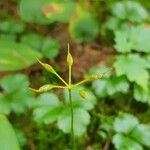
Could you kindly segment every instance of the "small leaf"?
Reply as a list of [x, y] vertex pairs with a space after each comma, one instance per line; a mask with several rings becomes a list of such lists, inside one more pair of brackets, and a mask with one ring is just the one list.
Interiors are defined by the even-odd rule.
[[72, 19], [70, 22], [69, 26], [69, 30], [72, 37], [73, 38], [77, 41], [81, 43], [83, 42], [87, 42], [91, 41], [96, 38], [96, 37], [98, 33], [98, 24], [94, 17], [88, 12], [84, 10], [81, 10], [81, 9], [76, 13], [78, 14], [74, 17]]
[[58, 117], [62, 110], [62, 105], [58, 98], [55, 94], [51, 93], [43, 93], [45, 94], [41, 94], [40, 97], [38, 97], [37, 101], [34, 106], [34, 110], [33, 113], [35, 121], [37, 121], [39, 123], [43, 123], [47, 124], [52, 123], [57, 120]]
[[43, 37], [41, 35], [34, 33], [26, 33], [28, 34], [23, 34], [23, 36], [21, 38], [21, 42], [27, 45], [28, 45], [33, 48], [37, 50], [40, 50], [41, 48], [41, 46], [43, 42]]
[[25, 27], [23, 23], [15, 21], [16, 20], [4, 20], [6, 21], [1, 21], [0, 24], [0, 31], [9, 34], [7, 33], [12, 34], [22, 33], [23, 32]]
[[141, 87], [135, 84], [134, 87], [134, 96], [135, 100], [146, 103], [150, 104], [150, 89], [149, 91], [150, 88], [146, 89], [144, 89]]
[[115, 119], [114, 124], [114, 128], [116, 132], [118, 132], [128, 134], [136, 127], [139, 123], [137, 118], [130, 114], [124, 113], [120, 113], [118, 117], [116, 118]]
[[[89, 123], [90, 121], [90, 117], [89, 113], [85, 110], [81, 108], [76, 108], [73, 110], [74, 114], [74, 134], [75, 136], [79, 136], [84, 135], [82, 134], [86, 132], [86, 127]], [[58, 121], [58, 127], [62, 130], [63, 130], [64, 133], [70, 133], [71, 129], [71, 117], [70, 108], [68, 107], [69, 108], [65, 108], [63, 112], [60, 115]]]
[[47, 58], [51, 59], [56, 57], [59, 53], [60, 49], [60, 45], [58, 41], [54, 39], [48, 38], [47, 38], [43, 40], [42, 46], [40, 50], [44, 57]]
[[2, 94], [0, 94], [0, 112], [6, 114], [10, 114], [8, 113], [15, 112], [16, 114], [20, 114], [23, 113], [29, 108], [31, 108], [35, 99], [29, 89], [29, 83], [28, 79], [25, 75], [19, 74], [15, 74], [17, 75], [10, 75], [6, 76], [1, 80], [0, 81], [0, 87], [3, 89], [4, 93]]
[[127, 80], [122, 76], [120, 77], [116, 77], [104, 78], [99, 80], [93, 81], [92, 86], [96, 95], [99, 97], [105, 98], [103, 97], [105, 97], [114, 95], [118, 93], [127, 93], [129, 89], [129, 84]]
[[117, 57], [117, 59], [114, 65], [114, 68], [115, 66], [117, 76], [127, 75], [125, 76], [127, 77], [129, 81], [134, 82], [143, 88], [146, 89], [148, 88], [149, 76], [148, 70], [146, 70], [148, 66], [147, 67], [147, 63], [146, 60], [141, 57], [141, 56], [134, 54], [129, 54], [125, 56], [122, 55]]
[[143, 148], [137, 141], [130, 138], [122, 134], [119, 133], [113, 136], [113, 140], [112, 141], [115, 146], [116, 149], [119, 150], [143, 150]]
[[148, 14], [147, 10], [139, 3], [135, 1], [131, 1], [132, 0], [128, 1], [124, 1], [126, 2], [120, 1], [116, 2], [112, 7], [112, 12], [114, 16], [122, 20], [125, 20], [126, 19], [132, 22], [136, 22], [139, 23], [143, 21], [148, 18], [149, 15]]
[[118, 52], [124, 53], [131, 52], [132, 46], [132, 41], [129, 41], [128, 37], [129, 38], [128, 36], [130, 36], [125, 33], [120, 31], [116, 31], [115, 34], [115, 42], [116, 44], [114, 46]]
[[134, 129], [131, 134], [131, 137], [135, 139], [137, 141], [145, 146], [149, 147], [150, 149], [150, 141], [149, 143], [150, 135], [150, 126], [148, 125], [141, 124], [139, 125], [135, 128]]

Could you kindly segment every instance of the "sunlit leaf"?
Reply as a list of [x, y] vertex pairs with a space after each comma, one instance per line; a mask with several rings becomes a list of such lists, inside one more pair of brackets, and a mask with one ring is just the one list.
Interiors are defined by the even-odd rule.
[[11, 71], [23, 69], [30, 66], [31, 65], [37, 62], [36, 58], [40, 58], [42, 57], [41, 54], [30, 47], [26, 45], [23, 44], [10, 41], [0, 41], [0, 70], [3, 71]]
[[0, 149], [3, 150], [20, 150], [18, 142], [14, 131], [11, 125], [7, 119], [4, 115], [0, 114]]

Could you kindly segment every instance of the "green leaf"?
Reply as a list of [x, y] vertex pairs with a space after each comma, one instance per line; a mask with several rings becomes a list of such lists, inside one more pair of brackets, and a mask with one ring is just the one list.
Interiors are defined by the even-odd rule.
[[116, 119], [115, 117], [114, 126], [114, 130], [117, 132], [128, 134], [139, 124], [138, 119], [132, 115], [127, 113], [120, 113], [118, 117]]
[[149, 70], [150, 68], [150, 55], [147, 55], [146, 59]]
[[106, 79], [102, 79], [94, 81], [93, 80], [92, 87], [94, 90], [95, 94], [99, 97], [103, 98], [108, 96], [107, 89], [108, 80]]
[[129, 84], [125, 78], [121, 76], [122, 77], [116, 77], [104, 78], [99, 80], [93, 81], [92, 86], [95, 92], [95, 93], [98, 97], [102, 97], [103, 98], [109, 96], [111, 96], [118, 93], [127, 93], [129, 89]]
[[59, 54], [60, 46], [60, 45], [57, 40], [47, 38], [47, 39], [44, 40], [42, 44], [41, 52], [45, 58], [49, 58], [50, 59], [54, 58]]
[[149, 91], [150, 88], [146, 89], [144, 89], [141, 87], [135, 84], [134, 87], [134, 98], [138, 101], [150, 104], [150, 89]]
[[135, 128], [134, 129], [131, 134], [131, 137], [135, 139], [137, 141], [145, 146], [149, 147], [150, 149], [150, 141], [149, 143], [150, 135], [150, 126], [141, 124], [139, 125]]
[[21, 42], [32, 47], [33, 48], [37, 50], [40, 50], [42, 46], [43, 41], [43, 37], [41, 35], [34, 33], [29, 33], [24, 35], [23, 35], [21, 39]]
[[1, 21], [0, 24], [0, 31], [9, 34], [7, 33], [11, 34], [22, 33], [23, 32], [25, 27], [23, 23], [17, 22], [14, 20], [4, 20], [6, 21]]
[[15, 128], [15, 131], [17, 138], [18, 141], [20, 146], [22, 147], [26, 145], [27, 143], [27, 137], [26, 137], [24, 132], [21, 130], [23, 129]]
[[34, 97], [33, 96], [29, 90], [29, 83], [28, 79], [25, 75], [17, 74], [15, 75], [9, 75], [5, 77], [1, 80], [0, 81], [0, 87], [5, 91], [1, 94], [0, 95], [0, 112], [6, 114], [8, 114], [13, 111], [18, 114], [23, 113], [27, 110], [25, 109], [32, 107], [34, 101]]
[[113, 31], [117, 30], [120, 24], [120, 20], [117, 18], [112, 16], [110, 17], [109, 17], [107, 21], [104, 23], [104, 27], [108, 29]]
[[122, 20], [128, 19], [126, 20], [133, 22], [138, 22], [138, 23], [143, 21], [148, 18], [149, 15], [147, 11], [140, 3], [134, 1], [128, 0], [130, 1], [117, 2], [113, 5], [112, 10], [113, 15], [117, 17]]
[[133, 54], [129, 54], [125, 56], [120, 55], [122, 56], [117, 56], [117, 59], [114, 65], [116, 72], [117, 76], [127, 75], [125, 76], [127, 77], [129, 81], [134, 82], [145, 89], [147, 89], [148, 84], [149, 80], [149, 74], [147, 70], [146, 71], [147, 67], [147, 63], [146, 60], [139, 56], [140, 55]]
[[142, 146], [135, 140], [132, 139], [122, 134], [119, 133], [115, 135], [114, 134], [112, 142], [115, 146], [116, 149], [119, 150], [143, 150]]
[[42, 94], [38, 97], [37, 102], [36, 101], [34, 108], [35, 106], [34, 113], [33, 111], [34, 118], [38, 123], [42, 123], [42, 122], [46, 124], [52, 123], [58, 119], [60, 112], [61, 114], [62, 105], [61, 103], [55, 94], [51, 93], [46, 93]]
[[36, 51], [35, 51], [31, 48], [23, 44], [10, 41], [0, 41], [0, 70], [3, 71], [11, 71], [23, 69], [27, 67], [28, 67], [33, 64], [37, 61], [36, 58], [41, 58], [41, 54]]
[[70, 21], [69, 30], [72, 37], [74, 39], [77, 41], [82, 43], [83, 42], [87, 42], [91, 41], [95, 39], [98, 33], [98, 25], [96, 21], [93, 16], [89, 13], [85, 11], [80, 11], [82, 12], [78, 12], [78, 15]]
[[[86, 110], [90, 110], [93, 109], [96, 103], [96, 98], [93, 93], [89, 90], [82, 86], [78, 87], [80, 86], [77, 87], [72, 90], [72, 97], [73, 105], [74, 107], [78, 107]], [[64, 99], [67, 104], [71, 103], [69, 101], [69, 94], [67, 90], [64, 90]], [[86, 98], [87, 96], [86, 100], [82, 97], [81, 97], [79, 93], [81, 90], [85, 90], [83, 91], [86, 92]]]
[[20, 2], [19, 9], [19, 13], [22, 19], [28, 22], [36, 23], [41, 24], [49, 24], [58, 21], [65, 22], [69, 20], [71, 16], [74, 11], [74, 7], [75, 5], [72, 1], [58, 0], [38, 0], [34, 1], [26, 0], [21, 0]]
[[[84, 135], [82, 134], [86, 132], [86, 127], [89, 123], [90, 121], [90, 117], [89, 113], [85, 110], [81, 108], [76, 108], [73, 110], [74, 114], [74, 134], [75, 136], [79, 136]], [[68, 106], [60, 115], [58, 121], [58, 127], [65, 133], [70, 133], [71, 129], [71, 116], [70, 109]]]
[[115, 34], [115, 42], [116, 44], [114, 46], [117, 51], [122, 53], [126, 53], [131, 51], [132, 47], [132, 43], [133, 42], [129, 41], [129, 38], [127, 34], [123, 32], [119, 31], [116, 31]]
[[20, 150], [18, 142], [14, 131], [11, 125], [5, 116], [0, 114], [0, 149], [3, 150]]
[[145, 26], [139, 26], [131, 28], [130, 34], [129, 34], [131, 42], [132, 40], [133, 45], [132, 49], [135, 50], [139, 51], [140, 52], [144, 52], [149, 53], [150, 51], [150, 41], [149, 43], [150, 39], [150, 28], [149, 28]]
[[132, 27], [128, 26], [126, 29], [124, 28], [121, 30], [115, 32], [115, 44], [114, 46], [118, 52], [124, 53], [131, 52], [131, 50], [133, 50], [135, 51], [149, 53], [150, 51], [150, 29], [147, 27], [140, 25], [142, 26], [138, 26]]
[[[68, 91], [66, 90], [64, 90], [64, 103], [63, 103], [58, 100], [57, 96], [51, 93], [52, 94], [45, 93], [40, 96], [35, 104], [33, 113], [34, 115], [34, 119], [39, 123], [43, 123], [48, 124], [57, 121], [58, 127], [60, 129], [65, 133], [70, 133], [71, 131], [71, 110], [69, 101], [68, 96]], [[74, 132], [75, 136], [79, 136], [83, 135], [86, 131], [86, 128], [90, 121], [90, 116], [88, 112], [88, 110], [89, 110], [93, 109], [96, 102], [96, 99], [94, 95], [88, 90], [86, 90], [87, 94], [87, 98], [86, 100], [82, 98], [79, 94], [78, 90], [84, 89], [85, 91], [85, 88], [81, 87], [79, 87], [74, 90], [72, 90], [73, 111], [74, 113]]]
[[4, 33], [0, 33], [0, 38], [1, 40], [8, 41], [8, 40], [11, 41], [16, 41], [17, 37], [17, 35], [15, 34]]

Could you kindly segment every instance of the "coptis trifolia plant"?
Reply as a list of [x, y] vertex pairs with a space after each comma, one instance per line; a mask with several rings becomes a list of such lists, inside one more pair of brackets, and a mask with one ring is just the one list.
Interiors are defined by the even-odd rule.
[[[43, 86], [38, 89], [34, 89], [30, 88], [35, 92], [45, 92], [50, 90], [53, 89], [57, 88], [62, 89], [68, 89], [70, 105], [71, 121], [71, 141], [72, 149], [74, 149], [74, 126], [73, 128], [74, 116], [72, 100], [72, 95], [71, 93], [72, 89], [86, 82], [92, 81], [95, 80], [102, 78], [104, 74], [108, 72], [109, 70], [106, 72], [102, 73], [98, 73], [87, 77], [83, 80], [74, 84], [72, 84], [72, 70], [73, 60], [72, 56], [70, 52], [70, 48], [68, 43], [68, 52], [67, 56], [68, 72], [68, 82], [65, 81], [55, 70], [51, 65], [44, 63], [39, 60], [38, 60], [41, 65], [49, 72], [50, 72], [55, 75], [62, 81], [64, 85], [63, 86], [61, 85], [57, 85], [47, 84]], [[84, 90], [79, 90], [81, 91], [78, 91], [81, 97], [83, 97], [85, 100], [87, 97], [87, 96]]]

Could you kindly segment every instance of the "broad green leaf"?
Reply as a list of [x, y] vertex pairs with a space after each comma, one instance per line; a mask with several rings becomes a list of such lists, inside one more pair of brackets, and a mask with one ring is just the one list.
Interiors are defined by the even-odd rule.
[[85, 11], [80, 11], [82, 12], [78, 12], [78, 15], [70, 21], [69, 30], [72, 37], [74, 39], [77, 41], [83, 43], [81, 42], [86, 42], [91, 41], [95, 39], [98, 33], [98, 25], [94, 17], [89, 13]]
[[20, 43], [20, 44], [15, 42], [9, 41], [0, 41], [0, 70], [3, 71], [11, 71], [23, 69], [27, 67], [28, 67], [33, 64], [37, 61], [36, 58], [41, 58], [41, 54], [36, 51], [35, 51], [31, 48], [26, 45]]
[[[86, 110], [90, 110], [93, 109], [96, 103], [96, 98], [93, 93], [89, 90], [82, 86], [78, 87], [77, 87], [72, 90], [72, 98], [73, 104], [75, 108], [78, 107]], [[67, 104], [69, 104], [69, 94], [67, 90], [64, 90], [64, 99]], [[86, 94], [87, 99], [86, 100], [82, 97], [81, 97], [79, 92], [82, 90], [84, 90], [84, 91]]]
[[14, 131], [11, 125], [7, 119], [4, 115], [0, 114], [0, 150], [20, 150], [18, 142]]
[[114, 130], [117, 132], [128, 134], [139, 124], [138, 119], [132, 115], [127, 113], [120, 113], [118, 117], [116, 119], [115, 117], [114, 126]]
[[0, 81], [0, 86], [3, 90], [4, 91], [1, 95], [0, 93], [0, 112], [6, 114], [8, 114], [13, 111], [16, 113], [21, 114], [19, 113], [24, 113], [27, 109], [28, 108], [32, 107], [34, 101], [34, 97], [33, 96], [29, 90], [29, 82], [27, 77], [23, 75], [19, 74], [15, 74], [17, 75], [9, 75], [5, 77], [1, 80]]
[[36, 103], [35, 104], [34, 113], [33, 111], [34, 118], [38, 123], [42, 123], [42, 122], [46, 124], [52, 123], [58, 119], [59, 115], [60, 114], [61, 114], [62, 109], [62, 105], [61, 103], [55, 94], [51, 93], [43, 93], [45, 94], [41, 94], [38, 98]]
[[21, 18], [26, 21], [29, 22], [43, 24], [49, 24], [58, 21], [65, 22], [69, 20], [71, 16], [74, 11], [75, 4], [71, 1], [61, 0], [38, 0], [34, 1], [26, 0], [21, 0], [20, 2], [19, 11]]
[[117, 2], [113, 5], [112, 10], [113, 15], [117, 17], [122, 20], [128, 19], [126, 20], [133, 22], [138, 22], [138, 23], [143, 21], [143, 20], [147, 19], [149, 15], [147, 11], [140, 3], [133, 1], [130, 0], [128, 1]]
[[103, 98], [109, 96], [111, 96], [118, 93], [127, 93], [129, 89], [129, 84], [125, 78], [121, 76], [122, 77], [116, 77], [104, 78], [99, 80], [93, 81], [92, 86], [94, 90], [96, 95]]
[[134, 82], [145, 89], [147, 89], [148, 84], [149, 80], [149, 74], [147, 70], [146, 71], [147, 67], [147, 63], [146, 60], [139, 56], [140, 55], [133, 54], [129, 54], [125, 56], [121, 55], [122, 56], [117, 56], [116, 63], [115, 61], [114, 65], [116, 72], [117, 76], [127, 75], [125, 76], [127, 77], [129, 81]]
[[[81, 108], [76, 108], [73, 110], [74, 114], [74, 134], [75, 136], [79, 136], [83, 135], [83, 132], [84, 134], [86, 130], [86, 126], [89, 124], [90, 120], [90, 116], [89, 113], [85, 110]], [[58, 127], [65, 133], [70, 133], [71, 129], [71, 115], [70, 108], [68, 107], [66, 107], [62, 113], [60, 115], [58, 119]]]
[[145, 146], [149, 147], [150, 149], [150, 139], [149, 141], [150, 137], [150, 126], [148, 125], [141, 124], [139, 125], [135, 128], [134, 129], [131, 133], [131, 137], [133, 138], [140, 143]]
[[145, 102], [149, 104], [150, 104], [150, 86], [148, 89], [144, 89], [141, 87], [135, 84], [134, 87], [134, 97], [137, 101], [144, 102], [145, 104]]
[[130, 138], [129, 137], [119, 133], [117, 135], [116, 133], [113, 137], [112, 142], [117, 150], [143, 150], [143, 148], [137, 141]]

